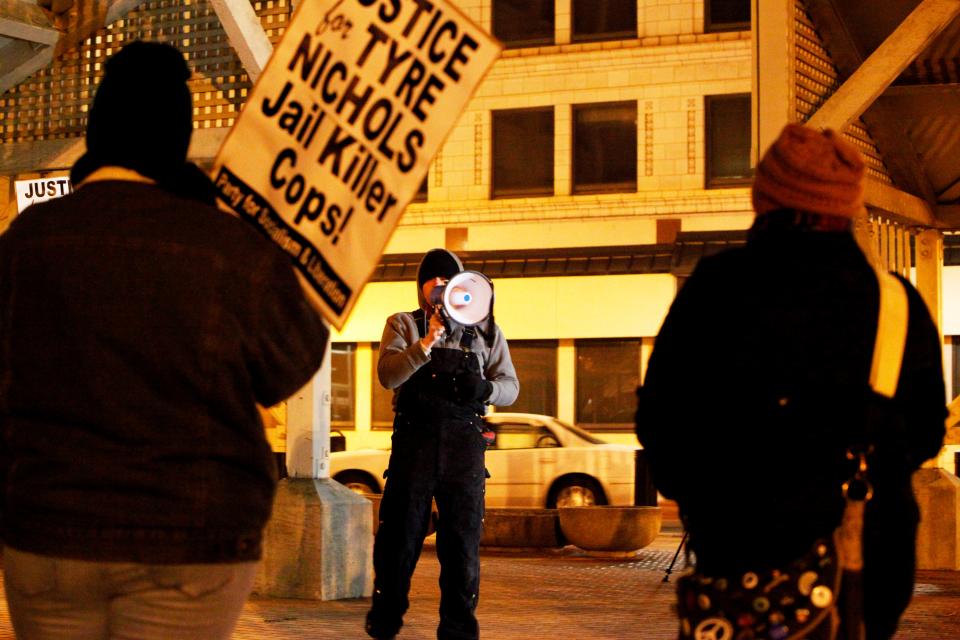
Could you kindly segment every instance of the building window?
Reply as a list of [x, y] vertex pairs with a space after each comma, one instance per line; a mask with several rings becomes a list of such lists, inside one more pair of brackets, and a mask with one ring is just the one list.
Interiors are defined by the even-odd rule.
[[705, 32], [712, 32], [742, 30], [750, 29], [751, 23], [751, 4], [749, 0], [706, 0], [704, 9], [705, 25]]
[[554, 0], [494, 0], [492, 8], [493, 33], [508, 49], [553, 44], [555, 40]]
[[493, 111], [493, 162], [492, 193], [494, 197], [516, 197], [554, 195], [554, 116], [552, 107], [532, 109]]
[[355, 398], [355, 371], [356, 345], [352, 343], [332, 343], [331, 348], [331, 429], [351, 430], [355, 428], [354, 406]]
[[750, 164], [751, 138], [751, 94], [705, 96], [706, 188], [716, 188], [747, 185], [752, 181], [753, 171]]
[[573, 193], [584, 193], [637, 191], [637, 106], [635, 102], [577, 105], [573, 106]]
[[371, 343], [372, 359], [372, 384], [371, 429], [376, 430], [392, 429], [394, 414], [392, 403], [394, 392], [385, 388], [380, 384], [377, 373], [380, 343]]
[[572, 9], [572, 41], [578, 42], [637, 38], [637, 0], [573, 0]]
[[425, 176], [419, 187], [412, 200], [413, 203], [420, 203], [427, 202], [428, 198], [428, 176]]
[[617, 340], [579, 340], [575, 341], [576, 355], [576, 422], [581, 426], [591, 430], [614, 429], [633, 429], [636, 409], [636, 389], [640, 382], [640, 339], [621, 339]]
[[521, 382], [519, 397], [507, 410], [511, 411], [555, 416], [557, 411], [557, 341], [522, 341], [516, 340], [509, 343], [511, 356], [518, 378]]

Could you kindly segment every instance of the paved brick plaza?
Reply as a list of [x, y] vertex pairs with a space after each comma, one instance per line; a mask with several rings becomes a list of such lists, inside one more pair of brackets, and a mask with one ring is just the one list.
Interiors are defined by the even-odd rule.
[[[675, 624], [670, 609], [674, 585], [661, 582], [666, 568], [679, 541], [679, 531], [670, 529], [632, 559], [591, 557], [571, 547], [550, 553], [486, 550], [482, 557], [482, 589], [479, 616], [483, 637], [489, 640], [549, 639], [554, 640], [616, 640], [627, 638], [666, 640], [675, 637]], [[299, 639], [347, 640], [364, 638], [361, 624], [369, 601], [365, 599], [319, 602], [254, 598], [246, 606], [234, 638], [238, 640]], [[915, 598], [903, 621], [896, 640], [952, 640], [960, 637], [960, 572], [923, 571], [919, 574]], [[427, 545], [413, 580], [412, 607], [399, 640], [434, 640], [438, 598], [437, 580], [439, 569], [432, 546]], [[4, 601], [0, 602], [0, 639], [13, 638]]]

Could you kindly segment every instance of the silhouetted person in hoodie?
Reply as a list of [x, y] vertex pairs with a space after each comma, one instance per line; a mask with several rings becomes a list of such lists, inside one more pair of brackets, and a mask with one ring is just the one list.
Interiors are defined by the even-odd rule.
[[75, 193], [27, 208], [0, 238], [0, 419], [2, 426], [2, 520], [5, 590], [15, 631], [20, 638], [229, 638], [251, 587], [276, 484], [276, 468], [256, 406], [279, 403], [305, 384], [319, 367], [329, 331], [306, 299], [288, 257], [248, 224], [215, 208], [211, 181], [185, 159], [193, 126], [188, 67], [179, 51], [167, 45], [134, 41], [109, 60], [89, 116], [86, 153], [72, 169]]

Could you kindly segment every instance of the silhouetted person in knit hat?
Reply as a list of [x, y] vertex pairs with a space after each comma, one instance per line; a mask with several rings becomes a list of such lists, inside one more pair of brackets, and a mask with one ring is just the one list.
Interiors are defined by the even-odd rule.
[[392, 447], [374, 547], [375, 584], [372, 605], [366, 619], [366, 632], [375, 639], [387, 640], [397, 635], [407, 610], [410, 584], [431, 516], [431, 501], [435, 498], [438, 510], [436, 553], [440, 562], [440, 620], [436, 636], [441, 640], [476, 640], [480, 634], [475, 612], [479, 597], [479, 550], [484, 509], [486, 443], [482, 419], [488, 405], [512, 405], [520, 390], [506, 339], [492, 319], [492, 302], [488, 321], [477, 327], [464, 327], [451, 323], [448, 330], [429, 301], [433, 290], [464, 269], [457, 255], [440, 248], [427, 251], [419, 266], [417, 281], [418, 310], [394, 314], [387, 319], [379, 351], [378, 378], [383, 387], [394, 390], [394, 419]]
[[[907, 292], [909, 320], [899, 383], [893, 399], [879, 396], [868, 385], [879, 311], [879, 277], [850, 232], [854, 218], [865, 214], [862, 199], [864, 166], [859, 153], [836, 134], [789, 124], [759, 163], [752, 197], [757, 216], [744, 247], [701, 259], [673, 303], [655, 343], [643, 387], [638, 391], [637, 434], [651, 461], [656, 487], [664, 496], [677, 500], [699, 573], [725, 580], [730, 590], [751, 588], [750, 571], [786, 566], [838, 528], [845, 504], [840, 485], [852, 475], [844, 453], [853, 445], [870, 445], [869, 477], [876, 492], [866, 506], [863, 573], [866, 632], [869, 640], [891, 638], [912, 594], [918, 508], [911, 491], [911, 473], [939, 451], [944, 434], [945, 398], [939, 337], [923, 300], [906, 279], [899, 278]], [[790, 632], [810, 611], [780, 615], [781, 601], [765, 600], [761, 584], [751, 618], [767, 623], [771, 638]], [[681, 626], [681, 637], [694, 637], [697, 630]], [[681, 606], [709, 608], [712, 603], [695, 601]]]
[[329, 332], [307, 301], [287, 256], [250, 226], [212, 206], [210, 181], [185, 161], [192, 128], [189, 71], [180, 52], [166, 44], [134, 42], [110, 59], [90, 113], [86, 153], [74, 167], [75, 193], [25, 209], [0, 239], [0, 417], [2, 425], [2, 523], [5, 591], [15, 631], [20, 638], [228, 638], [250, 591], [276, 484], [276, 468], [256, 406], [277, 404], [305, 384], [319, 367]]

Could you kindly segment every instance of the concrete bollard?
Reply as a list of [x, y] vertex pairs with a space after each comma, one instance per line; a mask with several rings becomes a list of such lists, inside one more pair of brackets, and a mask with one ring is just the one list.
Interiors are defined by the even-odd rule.
[[373, 540], [370, 501], [331, 479], [288, 479], [279, 483], [272, 517], [265, 531], [263, 560], [254, 585], [254, 593], [269, 597], [326, 600], [371, 596], [373, 590], [372, 557]]
[[939, 569], [960, 570], [960, 480], [953, 474], [941, 468], [922, 468], [914, 473], [912, 481], [914, 492], [919, 505], [921, 517], [917, 537], [917, 569]]

